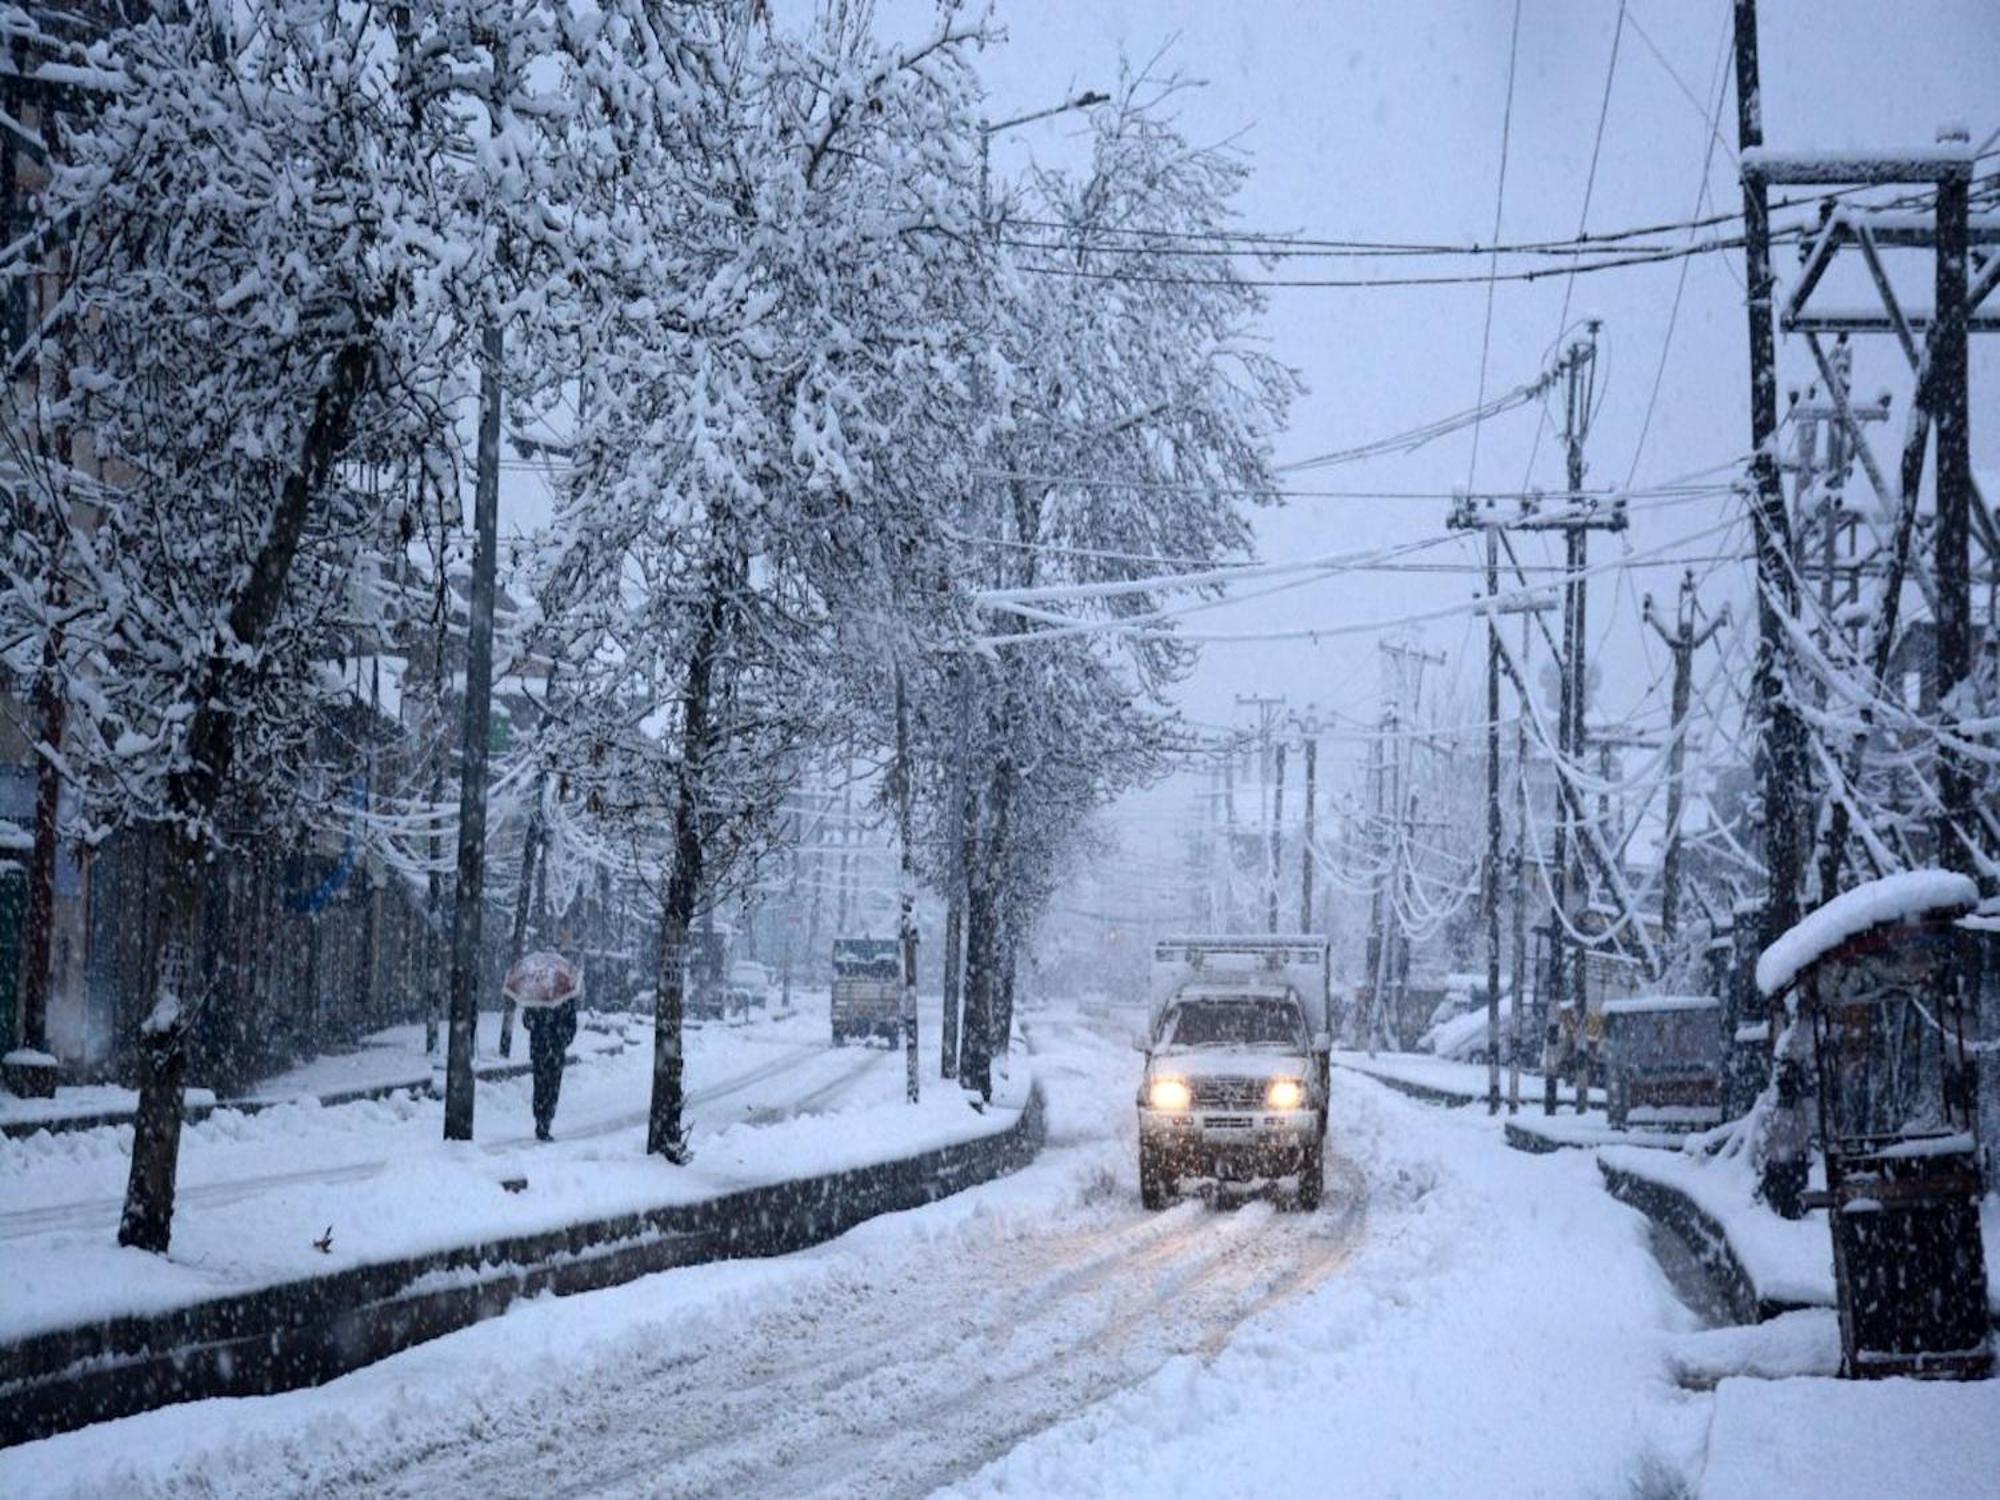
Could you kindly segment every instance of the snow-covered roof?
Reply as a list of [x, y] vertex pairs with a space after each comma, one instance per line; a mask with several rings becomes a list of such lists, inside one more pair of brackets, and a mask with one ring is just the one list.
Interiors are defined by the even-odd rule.
[[1787, 988], [1804, 968], [1853, 937], [1873, 927], [1944, 910], [1957, 914], [1978, 905], [1978, 887], [1970, 877], [1954, 872], [1932, 869], [1901, 872], [1855, 887], [1810, 913], [1763, 951], [1757, 963], [1756, 978], [1760, 993], [1770, 997]]

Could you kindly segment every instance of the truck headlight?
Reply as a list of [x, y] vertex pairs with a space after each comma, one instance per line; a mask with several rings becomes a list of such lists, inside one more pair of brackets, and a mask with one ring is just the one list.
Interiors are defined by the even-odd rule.
[[1156, 1078], [1149, 1084], [1148, 1101], [1152, 1108], [1170, 1111], [1188, 1110], [1192, 1102], [1192, 1091], [1186, 1079], [1171, 1076]]
[[1271, 1081], [1267, 1091], [1267, 1105], [1274, 1110], [1295, 1110], [1305, 1103], [1306, 1093], [1301, 1080], [1290, 1078], [1281, 1078]]

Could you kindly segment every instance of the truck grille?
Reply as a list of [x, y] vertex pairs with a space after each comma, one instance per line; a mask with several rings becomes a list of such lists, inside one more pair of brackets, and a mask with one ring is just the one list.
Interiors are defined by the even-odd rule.
[[1196, 1078], [1192, 1084], [1193, 1103], [1195, 1108], [1205, 1110], [1239, 1110], [1260, 1108], [1265, 1103], [1266, 1085], [1263, 1080], [1235, 1078]]

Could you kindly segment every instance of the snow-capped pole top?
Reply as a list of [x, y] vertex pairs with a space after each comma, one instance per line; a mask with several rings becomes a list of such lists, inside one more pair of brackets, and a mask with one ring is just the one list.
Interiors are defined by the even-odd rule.
[[503, 983], [503, 995], [525, 1008], [551, 1008], [582, 997], [584, 987], [582, 969], [561, 954], [544, 951], [526, 954], [510, 968]]
[[1770, 999], [1787, 989], [1803, 969], [1858, 934], [1877, 926], [1932, 915], [1958, 917], [1978, 906], [1979, 895], [1976, 883], [1966, 875], [1934, 868], [1896, 873], [1852, 888], [1807, 915], [1763, 951], [1757, 963], [1756, 980], [1760, 993]]

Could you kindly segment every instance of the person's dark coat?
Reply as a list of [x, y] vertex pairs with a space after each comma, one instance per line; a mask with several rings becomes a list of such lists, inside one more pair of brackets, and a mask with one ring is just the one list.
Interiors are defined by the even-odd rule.
[[557, 1104], [566, 1049], [577, 1032], [577, 1003], [572, 1000], [556, 1006], [524, 1008], [522, 1018], [528, 1032], [533, 1080], [533, 1108], [537, 1136], [547, 1140]]

